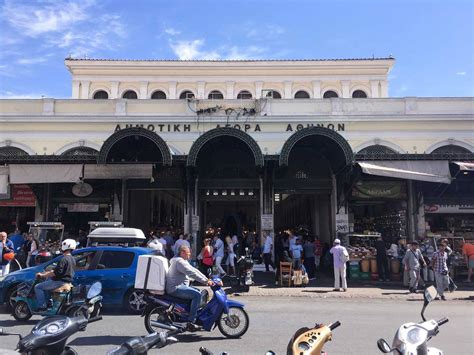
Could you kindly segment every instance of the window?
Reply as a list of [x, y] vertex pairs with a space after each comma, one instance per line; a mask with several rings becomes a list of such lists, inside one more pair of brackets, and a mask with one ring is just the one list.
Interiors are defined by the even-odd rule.
[[301, 90], [297, 92], [296, 92], [294, 96], [295, 99], [306, 99], [310, 98], [309, 94], [305, 91]]
[[93, 98], [94, 99], [108, 99], [108, 94], [107, 92], [103, 90], [98, 90], [100, 91], [95, 92]]
[[[74, 254], [73, 256], [76, 262], [76, 270], [88, 270], [91, 265], [94, 258], [96, 254], [95, 250], [94, 252], [82, 252]], [[56, 266], [57, 265], [57, 261], [50, 264], [46, 267], [44, 271], [49, 271], [53, 270]]]
[[188, 90], [183, 91], [180, 95], [179, 98], [180, 99], [188, 99], [193, 98], [195, 97], [194, 93]]
[[155, 99], [162, 100], [166, 99], [166, 93], [160, 90], [158, 90], [152, 93], [154, 94], [151, 95], [151, 99]]
[[215, 100], [222, 100], [224, 98], [222, 93], [220, 91], [214, 90], [210, 92], [208, 96], [208, 99]]
[[352, 98], [367, 98], [367, 94], [364, 91], [360, 90], [355, 90], [352, 95]]
[[267, 98], [280, 99], [281, 99], [281, 94], [277, 91], [273, 90], [269, 92], [266, 95]]
[[136, 92], [132, 90], [127, 90], [129, 91], [124, 92], [122, 96], [122, 98], [127, 99], [137, 99], [138, 97]]
[[469, 153], [471, 152], [467, 149], [463, 147], [455, 145], [447, 145], [438, 148], [432, 151], [431, 154], [464, 154]]
[[337, 98], [338, 96], [338, 95], [335, 91], [329, 90], [324, 93], [323, 98]]
[[131, 252], [117, 251], [103, 251], [101, 258], [97, 267], [99, 269], [110, 269], [129, 268], [133, 262], [136, 253]]
[[398, 153], [394, 150], [386, 146], [382, 145], [373, 145], [365, 148], [357, 152], [357, 154], [371, 155], [384, 154], [382, 155], [392, 154], [396, 154]]
[[237, 99], [252, 99], [252, 94], [248, 91], [244, 91], [246, 90], [239, 92], [238, 96], [237, 94]]

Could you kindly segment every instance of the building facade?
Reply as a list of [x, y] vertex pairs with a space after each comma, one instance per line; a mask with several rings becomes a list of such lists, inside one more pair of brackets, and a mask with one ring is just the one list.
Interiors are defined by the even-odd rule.
[[388, 239], [423, 236], [428, 231], [446, 230], [469, 231], [474, 225], [474, 182], [471, 164], [474, 160], [473, 98], [389, 98], [387, 76], [394, 62], [394, 58], [341, 60], [258, 61], [142, 61], [65, 59], [72, 76], [72, 99], [0, 100], [0, 204], [2, 229], [23, 225], [28, 220], [62, 221], [70, 233], [85, 227], [90, 220], [113, 220], [146, 230], [153, 227], [181, 228], [196, 236], [195, 243], [208, 231], [218, 229], [227, 234], [270, 233], [290, 228], [303, 229], [329, 243], [338, 232], [378, 230]]

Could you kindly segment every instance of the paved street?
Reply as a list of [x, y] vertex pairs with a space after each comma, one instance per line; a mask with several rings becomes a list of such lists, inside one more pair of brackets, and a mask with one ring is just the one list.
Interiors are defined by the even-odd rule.
[[[155, 350], [151, 353], [168, 354], [197, 354], [200, 346], [206, 346], [215, 352], [226, 351], [232, 354], [264, 354], [266, 350], [273, 349], [278, 354], [285, 353], [287, 342], [295, 330], [304, 326], [310, 326], [316, 322], [331, 322], [337, 320], [341, 321], [342, 326], [335, 330], [332, 343], [327, 344], [326, 350], [331, 354], [347, 354], [352, 353], [377, 354], [376, 341], [380, 336], [391, 340], [398, 326], [403, 322], [420, 320], [419, 313], [421, 306], [421, 297], [413, 297], [406, 299], [379, 299], [347, 298], [277, 297], [268, 298], [263, 296], [234, 296], [240, 301], [245, 303], [250, 316], [250, 329], [241, 340], [227, 340], [216, 330], [211, 333], [198, 333], [199, 335], [179, 336], [180, 342], [159, 351]], [[474, 345], [472, 335], [474, 331], [474, 313], [471, 301], [432, 302], [426, 313], [427, 317], [440, 318], [447, 315], [450, 321], [430, 343], [444, 350], [446, 354], [470, 354]], [[106, 312], [103, 321], [91, 324], [85, 333], [81, 333], [70, 343], [82, 354], [101, 354], [131, 336], [145, 334], [143, 319], [137, 316], [119, 315], [113, 312]], [[0, 317], [0, 326], [25, 334], [32, 328], [34, 320], [27, 325], [20, 325], [4, 312]], [[2, 337], [0, 343], [2, 348], [12, 349], [18, 340], [14, 337]]]

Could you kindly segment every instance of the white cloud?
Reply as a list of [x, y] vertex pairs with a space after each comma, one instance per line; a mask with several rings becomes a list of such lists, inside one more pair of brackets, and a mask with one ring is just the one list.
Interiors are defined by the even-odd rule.
[[167, 28], [163, 31], [167, 34], [171, 36], [175, 36], [180, 34], [181, 33], [180, 31], [173, 28]]
[[259, 39], [269, 40], [274, 39], [287, 31], [282, 27], [277, 25], [268, 24], [260, 25], [256, 25], [251, 23], [246, 26], [251, 28], [246, 35], [248, 38]]
[[461, 72], [457, 72], [456, 75], [463, 76], [467, 74], [467, 72], [463, 71]]
[[216, 49], [206, 50], [204, 48], [205, 41], [202, 39], [194, 39], [196, 40], [184, 41], [178, 41], [176, 42], [170, 41], [171, 48], [179, 60], [238, 60], [261, 59], [268, 49], [255, 46], [242, 47], [236, 46], [222, 46]]
[[51, 95], [47, 95], [38, 93], [17, 93], [9, 91], [2, 91], [4, 92], [0, 92], [0, 99], [40, 99], [46, 97], [52, 97]]
[[45, 57], [43, 57], [23, 58], [16, 61], [17, 64], [26, 65], [38, 64], [43, 63], [48, 61], [48, 56], [44, 56]]

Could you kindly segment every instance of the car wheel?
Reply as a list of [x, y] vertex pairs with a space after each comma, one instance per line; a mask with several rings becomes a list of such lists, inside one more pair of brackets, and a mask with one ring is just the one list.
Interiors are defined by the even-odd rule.
[[15, 303], [15, 297], [17, 297], [17, 291], [19, 284], [18, 284], [11, 286], [6, 293], [5, 299], [7, 308], [9, 311], [13, 310]]
[[129, 313], [136, 314], [140, 314], [144, 308], [146, 304], [145, 300], [144, 299], [144, 293], [143, 291], [132, 288], [126, 294], [124, 298], [124, 307]]

